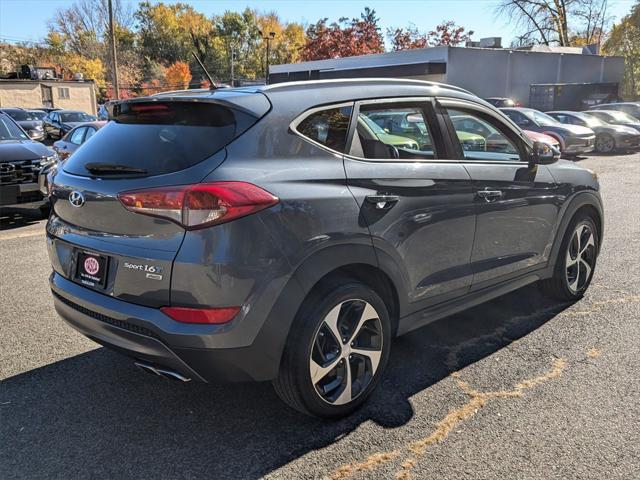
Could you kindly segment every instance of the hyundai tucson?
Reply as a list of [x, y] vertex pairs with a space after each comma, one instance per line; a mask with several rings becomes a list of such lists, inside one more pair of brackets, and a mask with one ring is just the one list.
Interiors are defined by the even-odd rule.
[[[112, 104], [111, 120], [52, 173], [49, 188], [53, 209], [47, 225], [47, 245], [53, 268], [50, 280], [56, 310], [70, 325], [95, 341], [131, 357], [146, 372], [181, 381], [245, 380], [272, 381], [278, 395], [296, 410], [323, 417], [342, 417], [356, 410], [380, 383], [394, 337], [536, 281], [545, 291], [565, 301], [578, 301], [590, 284], [603, 235], [603, 212], [596, 175], [572, 162], [558, 160], [557, 150], [531, 140], [499, 110], [460, 88], [413, 80], [368, 79], [295, 82], [258, 87], [176, 92]], [[386, 132], [384, 118], [405, 118], [406, 129]], [[471, 135], [483, 141], [464, 142]]]

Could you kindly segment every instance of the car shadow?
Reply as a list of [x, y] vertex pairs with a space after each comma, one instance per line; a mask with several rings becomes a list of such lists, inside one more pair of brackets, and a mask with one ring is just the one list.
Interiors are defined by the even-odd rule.
[[20, 209], [16, 208], [9, 209], [9, 208], [4, 207], [0, 209], [0, 231], [10, 230], [18, 228], [25, 227], [36, 224], [43, 219], [41, 211], [39, 209], [29, 208]]
[[405, 425], [414, 415], [409, 398], [456, 371], [497, 351], [539, 327], [569, 305], [550, 302], [532, 285], [486, 304], [438, 321], [395, 340], [385, 379], [367, 404], [351, 417], [337, 421], [325, 421], [300, 414], [280, 402], [269, 384], [217, 384], [179, 383], [146, 374], [134, 369], [130, 361], [102, 347], [7, 379], [0, 383], [0, 478], [43, 478], [66, 477], [156, 478], [160, 477], [259, 478], [310, 451], [327, 446], [368, 420], [389, 428]]

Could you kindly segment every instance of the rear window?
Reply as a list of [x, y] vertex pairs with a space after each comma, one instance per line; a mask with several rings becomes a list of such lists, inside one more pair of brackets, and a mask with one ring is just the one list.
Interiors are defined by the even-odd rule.
[[352, 106], [344, 106], [318, 111], [309, 115], [305, 118], [297, 125], [296, 130], [304, 136], [329, 148], [344, 153], [346, 142]]
[[87, 170], [87, 165], [112, 165], [140, 170], [145, 175], [160, 175], [186, 169], [210, 157], [246, 130], [258, 120], [255, 116], [218, 104], [202, 102], [154, 102], [115, 104], [111, 121], [97, 132], [93, 137], [74, 153], [64, 165], [64, 170], [70, 173], [83, 176], [102, 176]]

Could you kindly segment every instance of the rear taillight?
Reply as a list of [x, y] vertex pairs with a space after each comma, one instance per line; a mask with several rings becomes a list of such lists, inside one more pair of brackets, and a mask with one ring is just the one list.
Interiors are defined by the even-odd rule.
[[124, 207], [133, 212], [168, 219], [188, 229], [194, 229], [230, 221], [259, 211], [278, 203], [279, 199], [268, 192], [252, 184], [243, 182], [217, 182], [173, 187], [166, 187], [124, 192], [117, 196]]
[[174, 320], [183, 323], [206, 324], [222, 324], [230, 322], [236, 316], [241, 307], [233, 307], [211, 308], [204, 309], [179, 307], [162, 307], [161, 311]]

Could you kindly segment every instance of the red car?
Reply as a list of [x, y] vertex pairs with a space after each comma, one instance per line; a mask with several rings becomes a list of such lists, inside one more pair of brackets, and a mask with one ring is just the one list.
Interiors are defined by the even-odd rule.
[[533, 141], [537, 141], [548, 144], [559, 152], [560, 150], [560, 145], [557, 139], [548, 135], [541, 133], [529, 130], [522, 130], [528, 138]]

